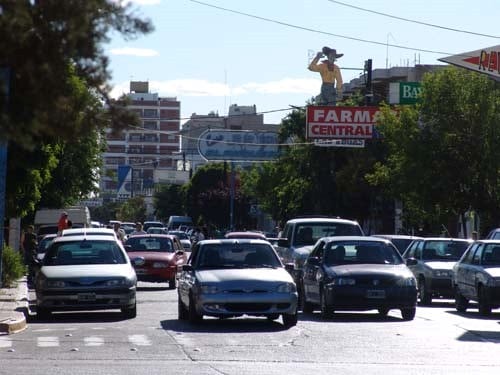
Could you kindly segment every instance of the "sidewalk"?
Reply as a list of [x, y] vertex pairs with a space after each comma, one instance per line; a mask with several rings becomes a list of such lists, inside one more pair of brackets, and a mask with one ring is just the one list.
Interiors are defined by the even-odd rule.
[[26, 316], [29, 315], [29, 311], [28, 290], [26, 276], [17, 282], [17, 285], [11, 288], [0, 288], [0, 335], [17, 333], [25, 329], [27, 325], [26, 322]]

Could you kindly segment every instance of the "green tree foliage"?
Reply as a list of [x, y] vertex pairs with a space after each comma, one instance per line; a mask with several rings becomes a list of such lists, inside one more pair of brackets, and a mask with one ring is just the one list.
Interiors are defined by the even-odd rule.
[[116, 220], [117, 213], [121, 205], [119, 202], [104, 202], [103, 205], [95, 207], [89, 207], [90, 212], [92, 220], [98, 221], [103, 224], [107, 224], [111, 220]]
[[169, 216], [174, 215], [184, 215], [185, 211], [185, 190], [182, 185], [169, 184], [165, 184], [160, 186], [159, 190], [155, 192], [153, 199], [154, 205], [156, 212], [156, 216], [165, 222], [168, 220]]
[[146, 204], [143, 197], [137, 196], [127, 200], [121, 205], [116, 214], [116, 218], [121, 221], [136, 222], [144, 222], [146, 219], [146, 210], [147, 212]]
[[[500, 187], [499, 180], [500, 160], [500, 85], [484, 75], [457, 68], [448, 68], [439, 72], [427, 75], [424, 80], [421, 105], [416, 108], [401, 108], [399, 118], [387, 113], [380, 127], [384, 137], [383, 141], [388, 149], [388, 159], [375, 165], [375, 172], [368, 177], [374, 185], [382, 186], [394, 196], [403, 201], [407, 220], [423, 223], [434, 233], [439, 233], [444, 225], [455, 222], [458, 216], [471, 208], [478, 210], [484, 227], [499, 223]], [[447, 226], [452, 235], [455, 231], [454, 226]]]
[[2, 275], [1, 286], [6, 287], [10, 287], [24, 275], [26, 271], [26, 267], [23, 262], [23, 258], [20, 252], [14, 250], [8, 246], [4, 246], [1, 254], [2, 258], [2, 262], [3, 270]]
[[[215, 226], [219, 228], [228, 228], [230, 223], [230, 168], [224, 163], [212, 163], [198, 169], [188, 184], [186, 190], [186, 205], [187, 211], [195, 223]], [[250, 198], [241, 191], [240, 174], [238, 171], [235, 184], [234, 209], [234, 219], [233, 224], [238, 228], [251, 227], [252, 220], [249, 216], [250, 208]]]

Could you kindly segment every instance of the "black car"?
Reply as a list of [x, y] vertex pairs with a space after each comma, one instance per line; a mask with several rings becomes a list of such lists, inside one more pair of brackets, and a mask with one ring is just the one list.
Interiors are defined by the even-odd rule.
[[390, 309], [400, 309], [404, 320], [412, 320], [416, 314], [417, 291], [416, 279], [408, 268], [395, 246], [389, 240], [373, 237], [351, 236], [349, 237], [327, 237], [319, 239], [307, 260], [304, 266], [304, 271], [302, 280], [303, 290], [303, 312], [308, 313], [313, 311], [315, 307], [319, 307], [324, 318], [331, 318], [336, 310], [368, 310], [377, 309], [380, 315], [386, 315]]
[[500, 307], [500, 240], [481, 240], [473, 243], [467, 250], [453, 268], [453, 283], [455, 291], [455, 303], [457, 311], [461, 312], [465, 312], [469, 306], [469, 301], [477, 301], [480, 315], [486, 316], [490, 314], [492, 309]]

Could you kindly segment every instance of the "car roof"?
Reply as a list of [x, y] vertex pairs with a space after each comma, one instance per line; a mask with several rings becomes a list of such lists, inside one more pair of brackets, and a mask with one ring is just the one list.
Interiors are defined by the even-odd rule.
[[421, 238], [425, 241], [446, 241], [465, 242], [473, 242], [473, 240], [471, 239], [460, 238], [446, 237], [423, 237], [425, 238]]
[[266, 239], [266, 237], [263, 233], [252, 231], [236, 231], [232, 232], [227, 232], [225, 235], [226, 238], [239, 238], [240, 235], [241, 237], [242, 238], [249, 238], [262, 239]]
[[229, 244], [242, 243], [246, 243], [265, 244], [270, 245], [270, 244], [267, 240], [261, 239], [238, 238], [234, 238], [232, 239], [211, 239], [199, 241], [198, 244], [202, 245], [213, 244]]
[[58, 236], [54, 238], [54, 243], [65, 242], [88, 241], [108, 241], [112, 242], [119, 243], [119, 242], [115, 236], [103, 235], [93, 235], [89, 236], [83, 235], [75, 235], [73, 236]]
[[66, 234], [81, 233], [92, 233], [90, 234], [97, 233], [106, 233], [115, 234], [114, 230], [110, 228], [93, 228], [87, 227], [89, 228], [73, 228], [65, 229], [62, 231], [62, 235]]
[[163, 234], [149, 233], [145, 233], [147, 234], [143, 234], [133, 235], [128, 238], [128, 239], [135, 238], [168, 238], [172, 239], [173, 237], [177, 237], [173, 234]]
[[390, 239], [421, 239], [424, 237], [418, 236], [407, 235], [395, 234], [373, 234], [370, 236], [377, 237], [378, 237]]
[[368, 236], [330, 236], [328, 237], [322, 237], [328, 242], [332, 242], [353, 241], [374, 242], [378, 242], [389, 243], [390, 241], [391, 240], [384, 238], [380, 237]]
[[287, 224], [292, 223], [305, 223], [320, 222], [337, 223], [341, 223], [354, 224], [358, 225], [358, 222], [354, 220], [344, 219], [340, 218], [322, 217], [309, 217], [307, 218], [297, 218], [291, 219], [287, 221]]

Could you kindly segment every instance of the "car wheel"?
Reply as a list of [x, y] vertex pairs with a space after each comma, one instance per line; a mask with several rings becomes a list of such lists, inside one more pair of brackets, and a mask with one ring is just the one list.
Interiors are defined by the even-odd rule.
[[416, 309], [414, 306], [413, 308], [409, 308], [401, 309], [401, 311], [402, 319], [406, 321], [410, 321], [414, 319], [416, 314]]
[[178, 319], [181, 320], [187, 320], [188, 318], [189, 317], [187, 308], [181, 300], [180, 296], [178, 296]]
[[418, 289], [420, 301], [420, 304], [424, 306], [428, 306], [430, 305], [432, 301], [432, 297], [430, 292], [427, 286], [426, 285], [425, 280], [422, 276], [421, 278], [420, 276], [418, 284]]
[[330, 319], [333, 317], [334, 313], [334, 311], [333, 306], [332, 306], [328, 304], [324, 295], [324, 292], [322, 291], [320, 296], [321, 304], [321, 314], [324, 319]]
[[197, 313], [195, 306], [195, 303], [192, 297], [190, 297], [188, 311], [188, 319], [190, 323], [199, 323], [202, 321], [203, 317], [203, 315]]
[[389, 309], [387, 308], [380, 308], [379, 307], [378, 312], [379, 315], [384, 317], [388, 315]]
[[279, 314], [271, 314], [266, 316], [267, 320], [272, 321], [273, 321], [279, 318]]
[[130, 308], [122, 308], [121, 311], [123, 316], [127, 319], [132, 319], [136, 317], [137, 315], [137, 305], [135, 304]]
[[285, 328], [290, 328], [296, 325], [298, 320], [298, 315], [296, 312], [293, 314], [283, 314], [282, 316], [283, 324]]
[[168, 284], [169, 282], [169, 287], [167, 288], [171, 289], [175, 289], [176, 287], [176, 276], [174, 275], [173, 277], [169, 279]]
[[455, 306], [457, 311], [460, 312], [466, 312], [466, 311], [468, 307], [469, 301], [462, 295], [458, 289], [458, 287], [456, 287], [455, 294]]
[[50, 318], [51, 314], [51, 310], [47, 308], [43, 307], [37, 307], [37, 317], [40, 319], [45, 319]]
[[478, 286], [478, 296], [479, 314], [483, 316], [487, 316], [491, 314], [492, 307], [489, 303], [489, 298], [488, 298], [486, 289], [482, 286]]

